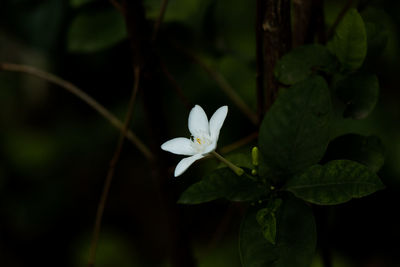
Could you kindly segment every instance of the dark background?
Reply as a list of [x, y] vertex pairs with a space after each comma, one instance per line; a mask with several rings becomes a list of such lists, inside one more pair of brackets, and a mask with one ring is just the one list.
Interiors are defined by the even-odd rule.
[[[29, 75], [0, 71], [0, 266], [86, 266], [94, 219], [103, 184], [119, 135], [118, 131], [83, 102], [61, 88]], [[255, 1], [207, 0], [171, 0], [155, 48], [168, 70], [182, 89], [185, 102], [165, 75], [158, 75], [153, 96], [160, 121], [148, 120], [149, 105], [145, 106], [141, 91], [136, 101], [131, 128], [147, 145], [154, 147], [152, 132], [159, 130], [157, 125], [165, 124], [164, 141], [177, 136], [188, 136], [187, 121], [189, 110], [186, 104], [200, 104], [209, 116], [219, 107], [227, 104], [230, 110], [221, 133], [219, 147], [223, 147], [256, 131], [254, 127], [232, 103], [205, 71], [171, 44], [172, 40], [193, 51], [215, 70], [221, 73], [252, 109], [256, 111], [255, 68]], [[178, 253], [171, 240], [179, 230], [184, 246], [190, 247], [199, 266], [209, 267], [240, 266], [237, 235], [244, 207], [221, 201], [195, 206], [178, 206], [175, 202], [181, 191], [218, 164], [213, 158], [195, 164], [180, 178], [165, 177], [162, 183], [152, 178], [153, 167], [131, 143], [126, 142], [119, 161], [105, 211], [96, 266], [171, 266], [171, 255]], [[123, 120], [133, 82], [130, 43], [123, 37], [109, 43], [116, 33], [107, 26], [120, 23], [118, 19], [102, 21], [96, 12], [115, 12], [108, 1], [24, 0], [1, 0], [0, 5], [0, 61], [31, 65], [55, 74], [75, 84]], [[348, 132], [380, 136], [386, 147], [386, 162], [379, 174], [387, 188], [368, 197], [335, 207], [315, 208], [319, 225], [320, 244], [328, 245], [335, 266], [400, 266], [399, 250], [400, 228], [399, 210], [400, 166], [399, 45], [400, 1], [353, 1], [354, 6], [368, 2], [368, 6], [378, 9], [383, 31], [388, 34], [388, 42], [379, 59], [370, 66], [378, 75], [381, 87], [379, 102], [374, 112], [364, 120], [336, 120], [332, 138]], [[104, 42], [103, 48], [90, 47], [78, 52], [79, 42], [70, 32], [74, 20], [83, 14], [93, 18], [93, 34], [97, 44]], [[325, 0], [325, 24], [329, 28], [347, 1]], [[147, 0], [145, 4], [148, 20], [155, 21], [161, 1]], [[166, 163], [171, 171], [181, 157], [170, 154]], [[318, 252], [312, 267], [322, 266]], [[251, 143], [240, 149], [250, 152]]]

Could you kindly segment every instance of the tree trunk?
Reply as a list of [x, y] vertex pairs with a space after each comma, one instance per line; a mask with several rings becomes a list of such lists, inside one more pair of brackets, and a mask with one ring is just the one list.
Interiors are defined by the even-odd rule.
[[257, 23], [256, 27], [257, 41], [257, 77], [258, 97], [263, 96], [262, 102], [259, 102], [259, 110], [260, 118], [270, 108], [276, 97], [279, 85], [274, 76], [273, 70], [277, 62], [283, 54], [290, 50], [291, 46], [291, 23], [290, 0], [257, 0]]

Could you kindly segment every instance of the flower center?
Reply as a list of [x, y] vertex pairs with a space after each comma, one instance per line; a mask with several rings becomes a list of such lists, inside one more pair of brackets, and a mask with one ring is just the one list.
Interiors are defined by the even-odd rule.
[[209, 135], [205, 133], [201, 133], [199, 134], [191, 137], [192, 144], [191, 142], [191, 144], [194, 149], [197, 153], [201, 153], [206, 150], [207, 147], [212, 143]]

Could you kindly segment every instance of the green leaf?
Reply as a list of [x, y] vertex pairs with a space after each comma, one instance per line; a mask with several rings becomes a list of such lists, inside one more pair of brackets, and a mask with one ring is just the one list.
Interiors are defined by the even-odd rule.
[[[246, 1], [246, 5], [241, 1], [221, 0], [216, 1], [212, 1], [212, 8], [214, 8], [214, 23], [212, 29], [215, 30], [216, 35], [214, 41], [218, 48], [227, 53], [232, 54], [236, 57], [244, 60], [248, 62], [253, 66], [253, 61], [255, 61], [255, 42], [253, 40], [255, 35], [254, 18], [254, 10], [256, 10], [256, 1]], [[240, 23], [235, 23], [233, 28], [231, 23], [240, 21]]]
[[387, 23], [388, 16], [383, 10], [367, 7], [361, 14], [365, 24], [366, 29], [368, 46], [367, 53], [366, 61], [370, 63], [374, 63], [373, 61], [377, 58], [382, 55], [387, 45], [389, 39], [388, 22]]
[[291, 192], [297, 197], [309, 202], [322, 205], [333, 205], [343, 203], [355, 198], [359, 198], [373, 193], [384, 188], [384, 186], [378, 176], [365, 166], [353, 161], [347, 160], [334, 160], [323, 166], [319, 165], [313, 166], [300, 176], [296, 176], [286, 184], [285, 189]]
[[325, 158], [332, 160], [335, 159], [347, 159], [355, 161], [360, 163], [366, 166], [373, 172], [377, 173], [384, 163], [385, 157], [385, 150], [383, 145], [381, 141], [378, 137], [374, 136], [364, 136], [357, 134], [348, 134], [338, 137], [329, 143], [326, 153]]
[[87, 14], [81, 14], [74, 18], [69, 28], [68, 35], [68, 49], [70, 52], [87, 53], [95, 52], [103, 50], [112, 46], [125, 39], [127, 35], [124, 20], [121, 14], [114, 9], [103, 11], [99, 11], [95, 13]]
[[[0, 7], [4, 12], [2, 15], [2, 19], [12, 18], [14, 27], [13, 34], [17, 34], [26, 44], [42, 51], [56, 51], [56, 48], [60, 42], [60, 32], [64, 32], [64, 22], [67, 9], [65, 8], [63, 0], [54, 0], [50, 1], [41, 1], [33, 3], [32, 1], [10, 1], [8, 9], [5, 1], [1, 1], [3, 5]], [[38, 60], [45, 62], [47, 60], [43, 57], [39, 57], [31, 60], [35, 61]], [[9, 38], [2, 37], [2, 47], [4, 47], [5, 41]], [[34, 63], [37, 64], [41, 65], [41, 63], [37, 62]]]
[[359, 14], [356, 9], [349, 9], [344, 17], [337, 27], [330, 47], [333, 51], [346, 70], [354, 70], [358, 68], [362, 65], [366, 55], [367, 51], [367, 35], [365, 27], [363, 20]]
[[[226, 155], [224, 155], [225, 158], [234, 164], [239, 167], [250, 169], [253, 169], [254, 167], [252, 163], [251, 152], [249, 150], [245, 152], [238, 152], [230, 153]], [[221, 162], [219, 166], [220, 167], [226, 167], [226, 164]]]
[[314, 218], [310, 207], [303, 202], [294, 198], [289, 198], [288, 200], [284, 200], [280, 208], [276, 214], [277, 227], [276, 240], [276, 244], [274, 245], [264, 238], [262, 230], [256, 219], [257, 209], [250, 209], [242, 222], [239, 239], [239, 247], [242, 265], [244, 267], [290, 267], [294, 266], [299, 267], [309, 267], [315, 251], [316, 243], [316, 230]]
[[376, 75], [372, 75], [363, 73], [354, 73], [337, 82], [335, 86], [337, 95], [346, 105], [343, 115], [345, 117], [351, 117], [354, 119], [362, 119], [367, 117], [374, 109], [378, 100], [379, 94], [379, 83]]
[[267, 241], [268, 241], [272, 244], [275, 245], [276, 241], [276, 218], [275, 213], [266, 208], [265, 208], [258, 211], [256, 217], [257, 221], [261, 227], [262, 228], [262, 232]]
[[[167, 23], [172, 22], [179, 22], [188, 25], [195, 26], [196, 23], [199, 24], [204, 15], [204, 13], [209, 2], [209, 0], [193, 0], [189, 1], [185, 0], [169, 0], [168, 5], [166, 11], [164, 15], [163, 22]], [[146, 17], [149, 19], [156, 20], [159, 16], [162, 5], [162, 0], [144, 0], [144, 5], [146, 9]]]
[[[318, 162], [322, 157], [329, 141], [329, 132], [332, 109], [330, 94], [326, 83], [323, 78], [316, 76], [297, 84], [286, 90], [281, 89], [277, 99], [265, 117], [261, 125], [259, 137], [259, 145], [261, 156], [260, 175], [290, 175], [299, 172], [312, 165]], [[268, 173], [261, 174], [261, 169], [268, 169]]]
[[388, 42], [389, 37], [388, 36], [388, 32], [385, 27], [381, 27], [383, 26], [375, 23], [367, 22], [365, 23], [368, 40], [368, 55], [366, 61], [369, 57], [376, 58], [380, 56], [381, 56]]
[[91, 2], [96, 1], [94, 0], [70, 0], [69, 2], [70, 6], [74, 7], [75, 8], [82, 6]]
[[183, 192], [178, 202], [182, 204], [197, 204], [206, 202], [221, 198], [225, 198], [231, 201], [250, 201], [258, 198], [268, 190], [253, 180], [254, 178], [245, 173], [241, 176], [237, 176], [230, 168], [221, 168], [221, 169], [217, 169], [211, 173], [202, 180], [190, 186], [187, 190]]
[[326, 47], [316, 44], [311, 45], [307, 45], [296, 48], [287, 54], [282, 57], [278, 62], [275, 68], [274, 72], [276, 77], [280, 82], [284, 84], [291, 85], [306, 79], [312, 74], [317, 71], [325, 71], [329, 72], [333, 71], [336, 67], [336, 60], [334, 56], [330, 53]]
[[268, 203], [268, 207], [259, 210], [256, 215], [256, 219], [259, 225], [261, 226], [264, 237], [272, 244], [275, 245], [276, 241], [276, 212], [282, 204], [282, 200], [280, 199], [274, 199]]

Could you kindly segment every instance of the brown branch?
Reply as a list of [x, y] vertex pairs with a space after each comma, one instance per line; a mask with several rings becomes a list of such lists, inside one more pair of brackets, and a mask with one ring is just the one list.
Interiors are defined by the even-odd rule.
[[109, 168], [106, 179], [104, 183], [103, 190], [98, 206], [92, 239], [90, 250], [88, 263], [88, 267], [93, 267], [95, 263], [96, 251], [101, 227], [101, 223], [104, 211], [105, 205], [107, 200], [115, 170], [116, 165], [120, 157], [125, 138], [125, 134], [127, 130], [132, 117], [134, 104], [139, 87], [140, 71], [138, 67], [134, 69], [134, 78], [135, 80], [128, 106], [128, 109], [123, 127], [119, 139], [117, 146], [112, 159], [110, 163]]
[[154, 41], [156, 40], [158, 32], [163, 20], [166, 10], [168, 4], [168, 0], [163, 0], [161, 6], [160, 12], [154, 25], [154, 27], [152, 39]]
[[323, 0], [292, 0], [293, 8], [293, 17], [294, 21], [293, 26], [293, 47], [297, 47], [306, 43], [313, 43], [316, 35], [317, 35], [319, 43], [326, 43], [325, 28], [323, 6]]
[[335, 21], [331, 27], [328, 31], [327, 37], [328, 35], [328, 40], [332, 38], [335, 30], [336, 28], [339, 24], [343, 18], [346, 14], [349, 9], [353, 6], [354, 2], [354, 0], [348, 0], [348, 1], [344, 7], [342, 9], [338, 15]]
[[181, 52], [195, 63], [201, 67], [219, 86], [222, 90], [238, 108], [254, 125], [258, 125], [258, 120], [257, 116], [236, 92], [223, 75], [215, 70], [207, 64], [197, 55], [192, 51], [185, 48], [176, 42], [172, 41], [172, 44]]
[[293, 48], [304, 44], [308, 38], [309, 41], [311, 33], [310, 30], [310, 26], [312, 14], [312, 0], [292, 0], [293, 8], [293, 12], [294, 26], [292, 38], [293, 38]]
[[[83, 91], [73, 84], [53, 74], [38, 69], [31, 66], [9, 63], [0, 63], [0, 71], [6, 71], [23, 73], [32, 75], [45, 80], [49, 82], [57, 85], [71, 93], [83, 101], [95, 110], [112, 124], [113, 126], [122, 131], [123, 125], [121, 121], [111, 113], [103, 106]], [[134, 144], [142, 153], [148, 160], [153, 160], [153, 154], [141, 140], [131, 131], [127, 130], [125, 133], [126, 138]]]
[[279, 58], [291, 49], [291, 25], [290, 0], [265, 0], [264, 15], [262, 20], [263, 38], [264, 75], [264, 86], [266, 101], [265, 107], [266, 111], [270, 108], [276, 97], [279, 87], [278, 83], [274, 76], [274, 68]]

